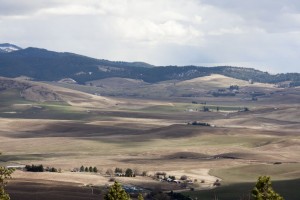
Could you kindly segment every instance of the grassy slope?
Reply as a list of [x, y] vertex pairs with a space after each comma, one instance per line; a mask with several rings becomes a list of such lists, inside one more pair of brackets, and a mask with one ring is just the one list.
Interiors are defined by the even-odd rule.
[[51, 84], [73, 89], [89, 93], [99, 93], [104, 95], [115, 96], [126, 96], [154, 98], [167, 98], [172, 97], [193, 96], [200, 97], [207, 96], [207, 92], [211, 90], [223, 89], [228, 88], [232, 85], [238, 85], [243, 88], [248, 88], [247, 90], [253, 91], [260, 90], [268, 90], [274, 86], [270, 84], [264, 84], [258, 83], [250, 84], [246, 81], [236, 79], [220, 75], [213, 74], [213, 75], [193, 79], [185, 81], [172, 80], [170, 81], [165, 81], [153, 84], [144, 83], [140, 83], [135, 80], [131, 80], [130, 84], [128, 84], [128, 80], [124, 78], [117, 78], [103, 79], [94, 82], [100, 82], [99, 87], [92, 86], [94, 87], [74, 84], [59, 83], [49, 82]]
[[7, 118], [14, 118], [37, 119], [83, 119], [87, 115], [86, 112], [82, 111], [76, 109], [71, 106], [64, 103], [54, 102], [46, 102], [42, 103], [29, 101], [24, 99], [20, 97], [18, 89], [8, 89], [10, 90], [1, 91], [0, 94], [1, 98], [0, 99], [0, 117]]

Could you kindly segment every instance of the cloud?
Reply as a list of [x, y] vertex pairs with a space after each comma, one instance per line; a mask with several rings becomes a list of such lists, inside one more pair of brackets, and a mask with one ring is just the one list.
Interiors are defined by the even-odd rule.
[[294, 71], [299, 71], [300, 58], [296, 55], [300, 50], [300, 2], [296, 0], [275, 1], [271, 0], [260, 1], [256, 0], [244, 2], [233, 0], [224, 1], [214, 0], [114, 0], [34, 0], [28, 1], [6, 0], [0, 0], [0, 37], [3, 42], [11, 42], [24, 47], [29, 46], [35, 46], [60, 51], [69, 51], [95, 57], [115, 60], [136, 61], [144, 61], [159, 65], [187, 65], [192, 64], [207, 65], [226, 64], [251, 66], [257, 68], [266, 69], [273, 72]]
[[57, 7], [47, 8], [39, 10], [36, 14], [39, 15], [92, 15], [105, 14], [105, 11], [100, 9], [94, 8], [96, 7], [77, 5], [67, 5], [65, 6]]
[[55, 5], [59, 5], [58, 1], [33, 0], [28, 1], [8, 0], [0, 0], [0, 15], [1, 17], [8, 16], [23, 16], [31, 14], [43, 8], [45, 8], [50, 7]]

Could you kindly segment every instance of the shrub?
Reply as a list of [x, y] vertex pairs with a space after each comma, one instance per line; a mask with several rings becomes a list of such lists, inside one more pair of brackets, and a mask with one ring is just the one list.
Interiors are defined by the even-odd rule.
[[239, 86], [237, 85], [231, 85], [229, 88], [229, 90], [239, 90]]
[[218, 178], [214, 183], [213, 186], [221, 186], [221, 184]]
[[134, 175], [141, 175], [140, 170], [138, 168], [134, 168], [133, 171]]
[[187, 180], [188, 177], [186, 175], [182, 175], [180, 179], [183, 180]]
[[147, 171], [143, 171], [142, 174], [142, 176], [147, 176], [148, 174], [148, 172]]
[[52, 167], [47, 167], [45, 171], [52, 172], [58, 172], [58, 170], [56, 168]]
[[156, 172], [156, 175], [158, 176], [162, 175], [160, 176], [166, 176], [166, 172]]
[[203, 111], [205, 112], [209, 112], [209, 108], [207, 107], [203, 107]]
[[113, 174], [113, 170], [111, 169], [107, 169], [106, 174], [112, 176]]
[[115, 182], [115, 178], [113, 177], [112, 176], [109, 180], [109, 182]]

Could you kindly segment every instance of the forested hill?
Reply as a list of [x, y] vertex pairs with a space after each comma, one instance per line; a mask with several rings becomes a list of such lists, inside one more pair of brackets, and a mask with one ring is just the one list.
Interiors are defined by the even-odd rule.
[[57, 81], [64, 78], [71, 78], [80, 83], [84, 83], [88, 81], [112, 77], [119, 77], [136, 79], [140, 79], [145, 81], [151, 83], [175, 79], [182, 80], [187, 80], [193, 78], [214, 74], [219, 74], [239, 79], [246, 80], [251, 79], [256, 82], [273, 83], [287, 82], [291, 86], [295, 86], [300, 85], [300, 74], [296, 73], [280, 74], [272, 75], [268, 73], [249, 68], [224, 66], [212, 67], [186, 66], [181, 67], [175, 66], [155, 66], [141, 62], [118, 62], [92, 58], [72, 53], [62, 53], [51, 51], [45, 49], [31, 48], [22, 49], [6, 53], [0, 53], [0, 76], [9, 77], [27, 76], [39, 81]]

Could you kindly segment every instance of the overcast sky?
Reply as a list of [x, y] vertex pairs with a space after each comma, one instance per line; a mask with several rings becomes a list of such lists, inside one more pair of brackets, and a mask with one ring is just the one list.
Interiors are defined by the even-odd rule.
[[251, 67], [272, 73], [283, 72], [300, 72], [300, 0], [253, 0], [249, 1], [231, 0], [0, 0], [0, 43], [9, 42], [25, 48], [30, 46], [44, 48], [56, 51], [67, 51], [103, 59], [129, 61], [142, 61], [157, 65], [200, 65], [204, 66], [229, 65]]

